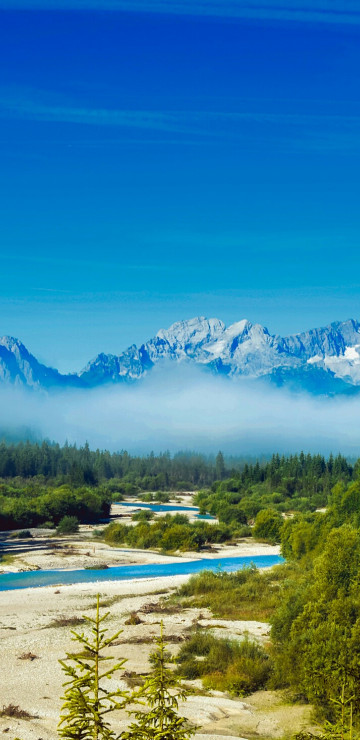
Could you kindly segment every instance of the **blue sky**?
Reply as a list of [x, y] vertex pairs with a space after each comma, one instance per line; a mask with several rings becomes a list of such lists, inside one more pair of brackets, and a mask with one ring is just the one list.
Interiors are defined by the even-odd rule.
[[131, 343], [140, 343], [174, 321], [196, 315], [216, 316], [229, 323], [245, 317], [267, 325], [270, 331], [286, 334], [349, 317], [360, 318], [359, 178], [360, 166], [360, 2], [315, 0], [306, 4], [299, 1], [175, 0], [0, 0], [1, 67], [0, 100], [1, 195], [0, 333], [18, 336], [38, 358], [63, 370], [80, 369], [97, 351], [119, 352]]

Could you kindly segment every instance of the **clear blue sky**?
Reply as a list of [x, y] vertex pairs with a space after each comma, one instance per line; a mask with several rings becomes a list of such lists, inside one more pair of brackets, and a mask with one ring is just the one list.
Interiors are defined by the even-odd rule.
[[1, 236], [0, 293], [1, 333], [18, 336], [38, 358], [63, 370], [79, 369], [98, 351], [119, 352], [132, 342], [140, 343], [174, 321], [196, 315], [216, 316], [229, 323], [245, 317], [264, 324], [273, 332], [290, 333], [348, 317], [360, 318], [359, 176], [360, 170], [360, 1], [286, 0], [245, 3], [240, 0], [62, 0], [0, 0], [0, 57]]

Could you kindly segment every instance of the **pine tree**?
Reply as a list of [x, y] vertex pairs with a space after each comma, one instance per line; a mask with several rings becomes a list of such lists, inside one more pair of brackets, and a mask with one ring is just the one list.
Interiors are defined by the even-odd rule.
[[163, 638], [163, 626], [161, 622], [161, 630], [160, 637], [155, 639], [157, 646], [155, 650], [150, 656], [150, 661], [152, 665], [152, 672], [146, 679], [144, 685], [138, 695], [140, 700], [144, 700], [149, 708], [148, 712], [135, 711], [129, 713], [135, 715], [136, 722], [131, 724], [128, 732], [123, 735], [124, 740], [187, 740], [196, 732], [196, 727], [191, 727], [186, 719], [178, 714], [179, 701], [187, 698], [188, 693], [181, 685], [181, 679], [166, 665], [174, 660], [166, 649], [166, 645]]
[[219, 451], [216, 457], [215, 464], [215, 473], [216, 477], [218, 480], [222, 480], [225, 476], [225, 465], [223, 453]]
[[122, 631], [122, 629], [110, 637], [105, 636], [108, 630], [102, 627], [103, 622], [108, 617], [109, 611], [101, 617], [99, 611], [99, 594], [97, 598], [96, 614], [94, 618], [83, 616], [92, 627], [89, 636], [72, 631], [74, 641], [80, 643], [83, 649], [78, 655], [67, 653], [67, 659], [59, 661], [65, 673], [70, 679], [63, 684], [65, 690], [63, 701], [62, 712], [58, 729], [59, 736], [65, 740], [111, 740], [116, 736], [105, 719], [106, 715], [117, 709], [122, 709], [133, 699], [129, 692], [118, 689], [114, 691], [108, 690], [104, 685], [104, 680], [112, 678], [115, 672], [121, 669], [126, 661], [124, 658], [114, 665], [102, 665], [106, 662], [114, 659], [103, 654], [105, 649], [109, 648]]

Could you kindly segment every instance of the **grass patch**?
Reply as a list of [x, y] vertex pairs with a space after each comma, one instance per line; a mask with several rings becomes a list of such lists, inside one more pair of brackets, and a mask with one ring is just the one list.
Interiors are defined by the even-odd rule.
[[131, 671], [125, 671], [122, 675], [121, 677], [125, 680], [126, 683], [129, 688], [133, 688], [144, 685], [145, 676], [135, 673], [137, 672]]
[[124, 594], [122, 595], [116, 595], [109, 597], [103, 598], [103, 600], [100, 596], [100, 607], [107, 608], [127, 598], [133, 598], [134, 594]]
[[10, 554], [5, 553], [1, 555], [0, 556], [0, 565], [9, 565], [13, 564], [15, 560], [15, 556]]
[[129, 617], [125, 622], [125, 625], [134, 625], [132, 626], [138, 625], [142, 623], [142, 621], [136, 612], [132, 612]]
[[97, 565], [93, 565], [85, 566], [84, 570], [104, 570], [109, 568], [109, 566], [108, 565], [104, 563], [101, 563]]
[[86, 658], [93, 656], [93, 654], [90, 650], [86, 649], [83, 650], [78, 652], [67, 653], [67, 654], [71, 659]]
[[[143, 637], [134, 637], [116, 640], [112, 645], [131, 644], [154, 644], [154, 636], [148, 637]], [[180, 635], [168, 635], [170, 636], [165, 635], [164, 639], [166, 643], [173, 644], [182, 643], [185, 639]]]
[[[136, 594], [127, 593], [127, 594], [116, 595], [108, 597], [100, 598], [100, 606], [106, 608], [110, 607], [115, 604], [127, 598], [135, 598]], [[152, 591], [141, 594], [141, 596], [146, 596], [163, 595], [169, 593], [169, 589], [160, 589], [156, 591]]]
[[59, 627], [71, 627], [78, 626], [85, 623], [85, 618], [74, 616], [69, 616], [61, 615], [53, 620], [46, 626], [50, 628]]
[[166, 600], [161, 600], [158, 602], [150, 602], [142, 606], [139, 611], [145, 614], [157, 613], [168, 614], [174, 614], [179, 612], [179, 606]]
[[243, 620], [268, 621], [278, 606], [282, 583], [289, 574], [289, 566], [279, 565], [268, 571], [261, 572], [254, 567], [248, 567], [233, 573], [205, 571], [192, 577], [170, 598], [170, 602], [180, 597], [182, 607], [188, 607], [209, 608], [215, 617], [236, 620]]
[[30, 652], [26, 653], [25, 652], [18, 656], [18, 659], [23, 660], [28, 660], [32, 661], [38, 658], [39, 656]]
[[244, 696], [266, 686], [272, 672], [272, 663], [264, 648], [257, 643], [246, 639], [240, 641], [214, 637], [211, 633], [200, 631], [192, 636], [181, 648], [177, 660], [179, 666], [178, 670], [185, 679], [192, 680], [201, 677], [205, 688], [226, 692], [239, 696]]
[[27, 710], [21, 709], [18, 705], [10, 704], [3, 707], [0, 712], [0, 716], [3, 717], [13, 718], [20, 719], [32, 719], [37, 718], [37, 715], [33, 715], [26, 711]]

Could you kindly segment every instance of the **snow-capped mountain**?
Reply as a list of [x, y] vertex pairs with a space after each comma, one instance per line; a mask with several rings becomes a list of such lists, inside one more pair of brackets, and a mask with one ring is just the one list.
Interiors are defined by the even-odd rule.
[[4, 336], [0, 338], [0, 381], [7, 382], [19, 386], [24, 386], [34, 388], [45, 388], [71, 386], [79, 386], [83, 384], [77, 375], [62, 375], [56, 370], [48, 367], [40, 363], [26, 348], [19, 340], [9, 336]]
[[166, 364], [167, 372], [171, 372], [172, 363], [191, 363], [216, 374], [226, 375], [230, 378], [246, 378], [268, 380], [279, 386], [286, 386], [296, 389], [306, 389], [316, 393], [355, 392], [360, 386], [360, 323], [352, 319], [342, 322], [335, 322], [326, 327], [284, 337], [273, 335], [263, 326], [242, 320], [228, 327], [220, 320], [201, 317], [175, 323], [166, 330], [162, 329], [150, 340], [138, 348], [134, 344], [119, 355], [101, 353], [76, 375], [64, 375], [39, 363], [18, 340], [8, 337], [0, 338], [0, 380], [30, 387], [45, 388], [65, 386], [94, 387], [108, 383], [133, 382], [143, 378], [155, 365]]
[[221, 320], [201, 317], [175, 323], [168, 330], [160, 330], [155, 337], [137, 349], [134, 345], [119, 356], [99, 354], [79, 375], [89, 385], [96, 385], [102, 382], [138, 379], [148, 372], [153, 366], [162, 361], [191, 362], [207, 368], [213, 372], [231, 377], [267, 378], [279, 385], [305, 386], [321, 392], [323, 385], [326, 393], [342, 391], [349, 385], [360, 385], [360, 323], [353, 320], [334, 323], [326, 327], [283, 338], [278, 335], [271, 335], [267, 329], [258, 324], [253, 324], [247, 320], [240, 321], [227, 328]]

